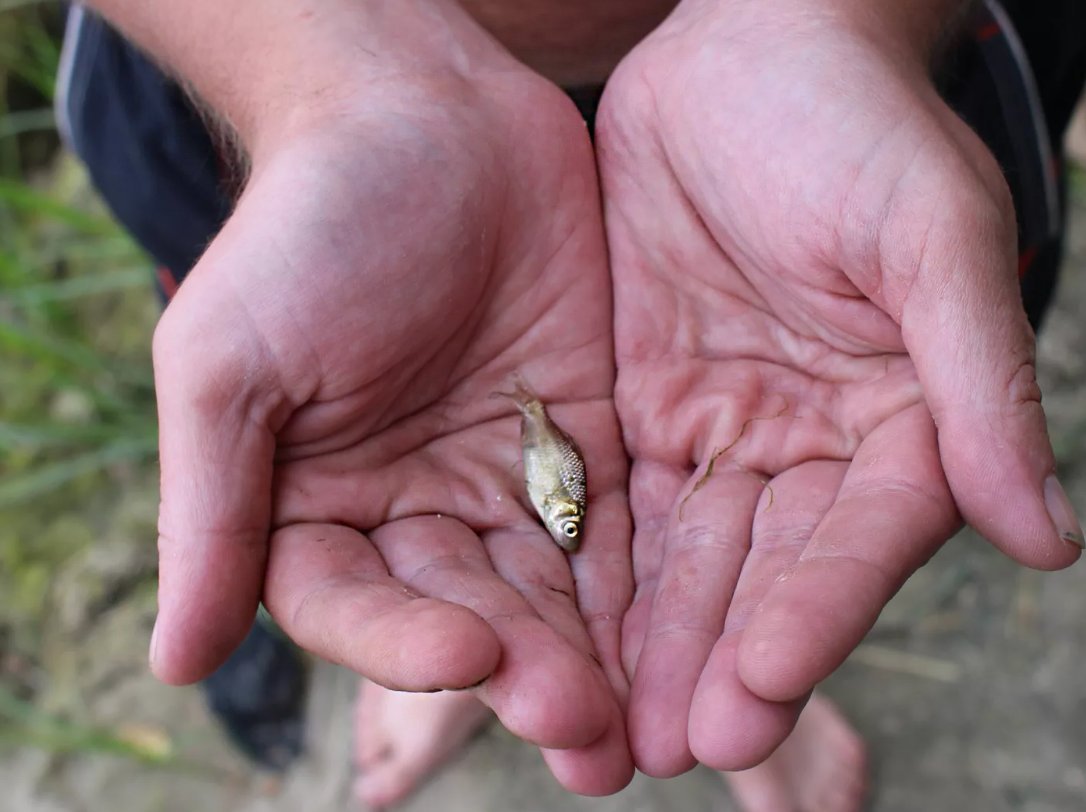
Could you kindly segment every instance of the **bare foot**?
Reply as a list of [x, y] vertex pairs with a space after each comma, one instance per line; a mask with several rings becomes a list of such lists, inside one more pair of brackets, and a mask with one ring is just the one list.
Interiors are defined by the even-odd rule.
[[859, 812], [866, 787], [866, 748], [859, 735], [829, 700], [815, 694], [802, 713], [792, 734], [765, 762], [751, 769], [723, 774], [740, 808], [745, 812]]
[[490, 716], [489, 710], [470, 694], [458, 692], [423, 694], [391, 691], [364, 680], [360, 684], [355, 711], [355, 762], [358, 774], [354, 784], [354, 795], [361, 804], [373, 808], [383, 808], [396, 804], [410, 794], [432, 773], [459, 750]]

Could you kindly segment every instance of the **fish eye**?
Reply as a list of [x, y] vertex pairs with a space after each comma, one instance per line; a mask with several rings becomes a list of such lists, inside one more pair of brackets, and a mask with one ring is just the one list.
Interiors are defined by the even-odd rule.
[[579, 534], [580, 529], [578, 523], [573, 521], [566, 521], [561, 526], [561, 530], [564, 535], [569, 538], [576, 538]]

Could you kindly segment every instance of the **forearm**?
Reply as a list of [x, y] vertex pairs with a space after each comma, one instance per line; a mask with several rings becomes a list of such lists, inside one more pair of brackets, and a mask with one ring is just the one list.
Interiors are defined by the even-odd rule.
[[402, 75], [431, 76], [436, 81], [468, 75], [479, 61], [500, 60], [500, 48], [449, 0], [189, 0], [183, 4], [166, 0], [89, 0], [92, 6], [179, 78], [234, 131], [248, 152], [258, 152], [265, 144], [306, 125], [314, 114], [330, 113], [359, 87], [380, 87], [382, 81]]

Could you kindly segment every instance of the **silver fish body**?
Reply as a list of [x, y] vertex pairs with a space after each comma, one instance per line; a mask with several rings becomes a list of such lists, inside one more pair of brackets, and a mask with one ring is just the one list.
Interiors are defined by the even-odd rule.
[[508, 395], [516, 404], [522, 415], [521, 439], [526, 489], [533, 505], [556, 544], [566, 552], [576, 552], [581, 545], [587, 498], [585, 464], [576, 443], [550, 419], [542, 402], [518, 380], [514, 393]]

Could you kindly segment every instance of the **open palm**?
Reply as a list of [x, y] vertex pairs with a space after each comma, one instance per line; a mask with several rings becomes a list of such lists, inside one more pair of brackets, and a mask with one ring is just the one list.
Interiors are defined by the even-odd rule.
[[[244, 635], [260, 599], [297, 643], [389, 687], [417, 691], [473, 687], [511, 731], [542, 746], [559, 780], [578, 792], [612, 792], [628, 780], [631, 768], [617, 694], [625, 690], [618, 654], [619, 625], [630, 594], [625, 458], [614, 412], [610, 295], [593, 157], [583, 123], [562, 93], [520, 70], [492, 79], [487, 98], [465, 87], [376, 87], [364, 106], [328, 127], [296, 137], [257, 164], [236, 211], [168, 308], [155, 338], [163, 478], [160, 611], [152, 657], [156, 672], [171, 682], [197, 679], [216, 666]], [[549, 405], [552, 418], [579, 442], [587, 462], [590, 503], [582, 552], [568, 559], [552, 542], [527, 502], [519, 459], [519, 418], [509, 400], [490, 398], [520, 374]]]
[[1014, 215], [999, 171], [986, 149], [933, 93], [921, 59], [867, 31], [861, 36], [834, 19], [794, 13], [788, 25], [771, 24], [759, 3], [720, 13], [713, 4], [687, 3], [624, 62], [609, 84], [600, 114], [599, 155], [615, 291], [618, 413], [630, 455], [636, 594], [624, 627], [623, 657], [633, 681], [629, 717], [631, 744], [638, 766], [655, 776], [675, 775], [699, 760], [721, 769], [742, 769], [763, 760], [788, 733], [813, 686], [842, 662], [902, 583], [966, 520], [1022, 563], [1053, 569], [1074, 561], [1079, 529], [1057, 483], [1033, 370], [1033, 339], [1019, 301], [1014, 259]]

